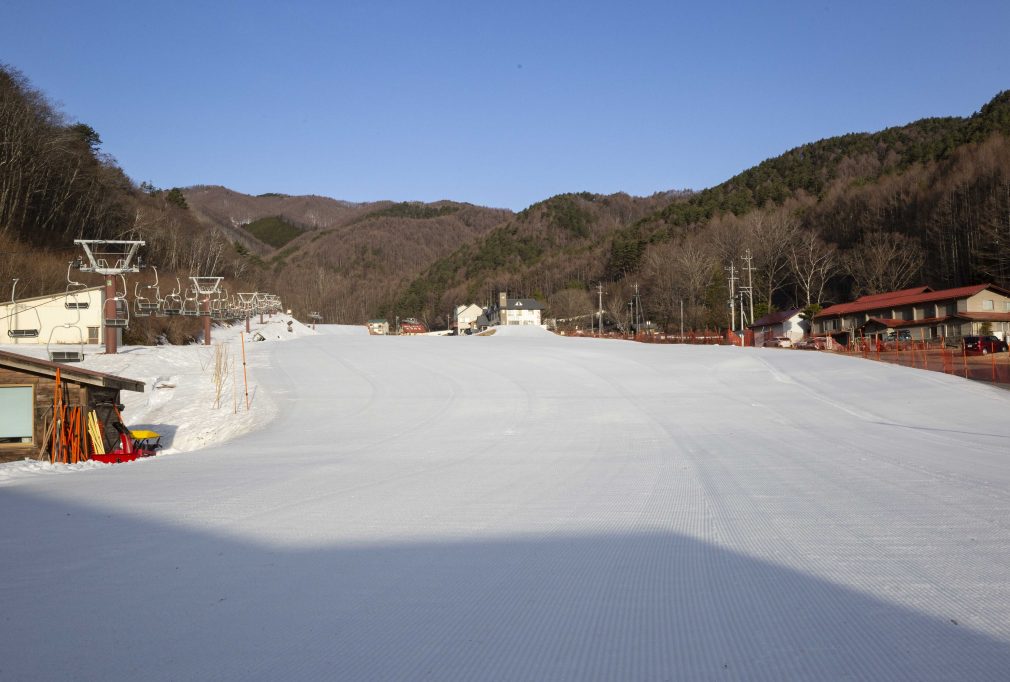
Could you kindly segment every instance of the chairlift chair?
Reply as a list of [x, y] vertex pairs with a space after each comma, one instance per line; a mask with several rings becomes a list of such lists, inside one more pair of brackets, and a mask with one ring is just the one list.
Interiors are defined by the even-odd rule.
[[172, 290], [164, 299], [162, 303], [162, 312], [170, 316], [182, 314], [184, 307], [184, 301], [181, 295], [181, 281], [177, 278], [177, 288]]
[[116, 289], [116, 294], [113, 299], [115, 310], [114, 317], [110, 318], [106, 313], [105, 325], [109, 327], [120, 327], [125, 328], [129, 326], [130, 308], [127, 298], [127, 283], [124, 275], [120, 274], [119, 277], [122, 284], [122, 290]]
[[80, 267], [79, 261], [69, 261], [66, 278], [68, 282], [66, 289], [66, 295], [64, 305], [66, 309], [87, 310], [90, 306], [90, 300], [86, 297], [82, 299], [77, 296], [78, 293], [82, 293], [88, 288], [85, 284], [73, 280], [70, 275], [72, 268], [76, 265]]
[[[81, 317], [79, 302], [77, 298], [77, 293], [69, 290], [65, 295], [64, 307], [68, 310], [73, 310], [76, 314], [76, 319], [72, 322], [68, 320], [64, 324], [53, 327], [47, 341], [47, 352], [51, 362], [81, 362], [84, 358], [84, 335], [80, 327]], [[71, 345], [76, 347], [71, 349], [55, 349], [54, 345]], [[58, 334], [62, 330], [67, 330]]]
[[162, 300], [160, 296], [159, 281], [156, 267], [152, 266], [155, 276], [155, 280], [153, 284], [144, 285], [144, 289], [149, 290], [154, 290], [154, 300], [149, 296], [142, 296], [139, 291], [139, 282], [135, 282], [134, 314], [139, 317], [146, 317], [161, 311]]
[[[15, 299], [15, 292], [18, 278], [14, 278], [11, 294], [12, 312], [13, 323], [9, 327], [7, 333], [10, 338], [17, 339], [38, 338], [41, 327], [41, 319], [36, 306], [30, 306], [23, 304], [18, 304]], [[35, 323], [34, 327], [19, 325], [19, 317], [21, 313], [27, 313], [29, 312], [33, 313]]]
[[183, 306], [179, 314], [186, 316], [198, 316], [200, 313], [199, 307], [199, 302], [196, 291], [190, 288], [187, 288], [183, 298]]

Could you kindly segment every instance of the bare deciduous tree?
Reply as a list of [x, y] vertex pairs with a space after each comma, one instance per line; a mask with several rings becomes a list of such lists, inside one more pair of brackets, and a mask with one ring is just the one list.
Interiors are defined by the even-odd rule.
[[820, 305], [823, 299], [825, 286], [830, 278], [839, 271], [839, 260], [836, 247], [826, 242], [814, 231], [805, 231], [798, 234], [787, 247], [787, 257], [790, 270], [797, 288], [797, 301], [804, 306]]
[[919, 275], [923, 266], [924, 254], [918, 242], [899, 233], [889, 232], [876, 232], [866, 235], [860, 243], [846, 255], [844, 261], [848, 271], [853, 279], [855, 295], [878, 293], [902, 289], [913, 282]]

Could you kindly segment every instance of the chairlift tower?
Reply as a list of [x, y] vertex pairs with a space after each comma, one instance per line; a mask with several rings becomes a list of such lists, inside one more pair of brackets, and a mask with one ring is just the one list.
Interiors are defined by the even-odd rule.
[[[105, 276], [105, 350], [107, 354], [117, 354], [117, 329], [128, 326], [129, 316], [129, 308], [125, 299], [125, 273], [135, 273], [139, 271], [139, 265], [135, 262], [138, 249], [146, 243], [140, 240], [95, 240], [75, 239], [74, 243], [83, 248], [87, 263], [81, 262], [78, 269], [83, 272], [92, 272]], [[117, 296], [115, 279], [118, 275], [124, 282], [124, 293], [122, 297]], [[117, 308], [125, 310], [125, 316], [119, 314]], [[121, 299], [124, 304], [121, 308], [117, 304]]]
[[200, 314], [203, 318], [204, 341], [204, 345], [211, 345], [211, 316], [210, 297], [218, 293], [223, 277], [213, 276], [191, 276], [190, 279], [196, 294], [202, 297], [200, 304]]
[[258, 303], [259, 296], [259, 292], [238, 292], [237, 295], [245, 316], [245, 321], [246, 333], [250, 333], [250, 318], [254, 311]]

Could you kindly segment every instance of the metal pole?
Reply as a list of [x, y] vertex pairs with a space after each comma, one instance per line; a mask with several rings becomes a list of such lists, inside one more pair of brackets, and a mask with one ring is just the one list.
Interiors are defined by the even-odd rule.
[[105, 287], [105, 352], [108, 354], [117, 354], [117, 327], [108, 324], [109, 320], [116, 320], [116, 303], [115, 299], [116, 293], [115, 285], [112, 276], [106, 276]]
[[204, 337], [204, 345], [211, 345], [211, 328], [210, 305], [210, 301], [209, 296], [205, 296], [202, 302], [201, 306], [204, 313], [203, 325]]

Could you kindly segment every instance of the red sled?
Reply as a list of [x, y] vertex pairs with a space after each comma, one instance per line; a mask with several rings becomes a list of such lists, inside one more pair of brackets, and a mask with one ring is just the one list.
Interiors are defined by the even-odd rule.
[[110, 452], [103, 454], [91, 454], [91, 460], [106, 463], [118, 463], [132, 461], [142, 457], [154, 456], [163, 447], [160, 443], [160, 435], [155, 432], [145, 430], [131, 431], [120, 422], [116, 421], [111, 423], [119, 434], [120, 442], [119, 446]]

